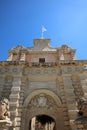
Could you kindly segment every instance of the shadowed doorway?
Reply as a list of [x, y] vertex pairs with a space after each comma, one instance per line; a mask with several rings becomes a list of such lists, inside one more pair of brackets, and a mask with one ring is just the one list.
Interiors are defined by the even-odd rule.
[[34, 117], [30, 120], [29, 126], [29, 130], [55, 130], [55, 124], [56, 126], [55, 121], [52, 117], [45, 115], [38, 115]]

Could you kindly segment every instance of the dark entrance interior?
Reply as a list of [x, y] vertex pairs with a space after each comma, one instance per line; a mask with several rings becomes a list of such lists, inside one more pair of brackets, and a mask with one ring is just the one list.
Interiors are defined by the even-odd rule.
[[55, 121], [52, 117], [45, 115], [38, 115], [34, 117], [30, 120], [29, 126], [29, 130], [55, 130]]
[[45, 63], [45, 58], [39, 58], [39, 62], [41, 63]]

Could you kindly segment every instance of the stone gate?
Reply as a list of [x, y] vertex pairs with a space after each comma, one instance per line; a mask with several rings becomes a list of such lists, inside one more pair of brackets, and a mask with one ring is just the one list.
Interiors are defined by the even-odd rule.
[[[54, 48], [50, 46], [50, 39], [34, 39], [34, 47], [28, 48], [19, 45], [9, 51], [9, 55], [7, 61], [0, 61], [0, 96], [1, 102], [0, 106], [1, 111], [0, 122], [0, 129], [11, 130], [83, 130], [87, 130], [87, 122], [86, 124], [87, 118], [86, 110], [87, 104], [87, 71], [86, 67], [87, 63], [87, 60], [77, 60], [75, 54], [76, 50], [66, 45], [60, 46], [62, 47]], [[8, 102], [4, 101], [8, 100]], [[6, 106], [9, 105], [9, 107]]]

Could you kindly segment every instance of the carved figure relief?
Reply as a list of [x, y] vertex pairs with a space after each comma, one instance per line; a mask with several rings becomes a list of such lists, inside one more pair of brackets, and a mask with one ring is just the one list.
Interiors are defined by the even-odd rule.
[[77, 105], [79, 112], [80, 115], [87, 116], [87, 100], [83, 97], [82, 97], [77, 101]]
[[4, 99], [0, 101], [0, 120], [4, 120], [8, 119], [10, 115], [9, 110], [9, 104], [8, 99]]
[[32, 99], [29, 104], [29, 108], [35, 107], [36, 108], [42, 108], [53, 109], [53, 107], [56, 108], [57, 108], [57, 107], [54, 101], [51, 97], [49, 97], [46, 95], [42, 93]]

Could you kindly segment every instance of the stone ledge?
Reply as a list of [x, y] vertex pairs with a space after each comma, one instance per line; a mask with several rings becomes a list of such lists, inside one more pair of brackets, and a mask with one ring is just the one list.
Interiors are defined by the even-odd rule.
[[49, 67], [52, 66], [65, 65], [71, 65], [69, 64], [74, 65], [82, 65], [86, 66], [87, 64], [87, 60], [59, 60], [56, 62], [46, 62], [44, 63], [34, 62], [20, 61], [0, 61], [0, 66], [4, 66], [13, 65], [21, 65], [34, 66], [38, 66], [36, 67], [41, 66], [45, 66]]

